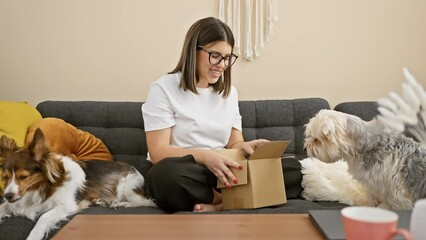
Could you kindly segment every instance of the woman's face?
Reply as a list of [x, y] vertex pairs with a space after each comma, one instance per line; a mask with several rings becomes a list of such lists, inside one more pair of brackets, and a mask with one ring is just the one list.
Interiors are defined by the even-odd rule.
[[232, 52], [232, 46], [228, 42], [224, 41], [219, 41], [212, 44], [205, 46], [201, 49], [197, 51], [197, 73], [199, 81], [196, 87], [205, 88], [209, 87], [209, 84], [213, 84], [216, 83], [226, 68], [223, 58], [218, 65], [214, 65], [209, 62], [209, 57], [212, 62], [215, 63], [214, 61], [222, 58], [222, 57], [229, 56]]

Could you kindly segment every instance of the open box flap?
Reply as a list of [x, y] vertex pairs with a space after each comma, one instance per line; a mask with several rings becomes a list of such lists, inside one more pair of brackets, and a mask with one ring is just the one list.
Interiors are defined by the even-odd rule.
[[265, 142], [258, 146], [253, 154], [250, 158], [250, 160], [260, 159], [271, 158], [281, 158], [282, 155], [286, 149], [290, 141], [272, 141], [268, 142]]

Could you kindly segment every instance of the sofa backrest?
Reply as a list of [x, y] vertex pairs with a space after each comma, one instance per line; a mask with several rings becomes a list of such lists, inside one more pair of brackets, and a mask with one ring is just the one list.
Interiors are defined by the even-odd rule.
[[142, 102], [117, 102], [95, 101], [45, 101], [40, 103], [36, 107], [43, 117], [53, 117], [60, 118], [80, 129], [91, 133], [103, 141], [113, 155], [113, 159], [127, 162], [131, 164], [136, 168], [144, 175], [150, 165], [146, 159], [147, 152], [146, 141], [141, 110]]
[[359, 117], [365, 121], [369, 121], [373, 119], [378, 113], [379, 115], [378, 109], [378, 105], [376, 101], [358, 101], [354, 102], [343, 102], [339, 104], [334, 107], [334, 110], [350, 114], [355, 115]]
[[[45, 117], [55, 117], [60, 118], [80, 129], [87, 131], [93, 134], [104, 142], [116, 160], [127, 161], [143, 172], [146, 165], [141, 165], [141, 161], [146, 159], [147, 149], [142, 115], [141, 110], [142, 102], [117, 102], [95, 101], [44, 101], [37, 105], [38, 111]], [[287, 155], [293, 155], [300, 159], [306, 156], [303, 148], [304, 126], [320, 109], [330, 109], [329, 103], [325, 100], [320, 98], [304, 98], [306, 99], [283, 100], [269, 100], [239, 101], [243, 124], [243, 134], [246, 141], [261, 138], [272, 140], [290, 140], [291, 142], [285, 153]]]
[[329, 103], [325, 100], [321, 98], [303, 98], [305, 99], [282, 100], [267, 100], [245, 101], [240, 101], [239, 105], [243, 123], [243, 134], [246, 141], [255, 139], [282, 140], [290, 140], [290, 143], [284, 155], [292, 155], [299, 159], [304, 158], [306, 153], [303, 147], [304, 139], [304, 125], [308, 123], [309, 119], [316, 115], [317, 112], [322, 109], [330, 109]]

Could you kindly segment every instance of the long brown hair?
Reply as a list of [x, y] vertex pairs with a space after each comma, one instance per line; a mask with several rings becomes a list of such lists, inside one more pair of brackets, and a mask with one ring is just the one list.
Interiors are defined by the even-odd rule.
[[[233, 50], [234, 44], [234, 37], [232, 31], [225, 23], [218, 19], [213, 17], [209, 17], [198, 20], [191, 26], [186, 35], [179, 61], [175, 69], [170, 72], [171, 73], [181, 72], [182, 74], [179, 86], [185, 90], [183, 91], [189, 90], [197, 94], [196, 84], [199, 82], [196, 70], [196, 60], [197, 56], [196, 54], [199, 46], [203, 46], [220, 41], [225, 41], [229, 43]], [[226, 97], [229, 95], [231, 87], [231, 66], [225, 69], [223, 74], [215, 84], [212, 84], [214, 91]]]

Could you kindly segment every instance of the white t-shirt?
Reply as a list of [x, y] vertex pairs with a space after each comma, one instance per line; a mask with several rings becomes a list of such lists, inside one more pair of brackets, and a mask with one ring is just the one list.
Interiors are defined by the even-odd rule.
[[227, 144], [231, 133], [232, 127], [242, 131], [242, 124], [238, 106], [238, 94], [236, 88], [232, 86], [229, 97], [225, 98], [220, 94], [215, 93], [212, 87], [206, 88], [197, 88], [198, 94], [195, 94], [189, 90], [185, 91], [179, 87], [181, 73], [167, 74], [151, 84], [147, 100], [142, 106], [142, 110], [144, 121], [145, 131], [151, 131], [169, 128], [171, 127], [171, 138], [170, 145], [183, 148], [198, 148], [215, 149], [224, 148]]

